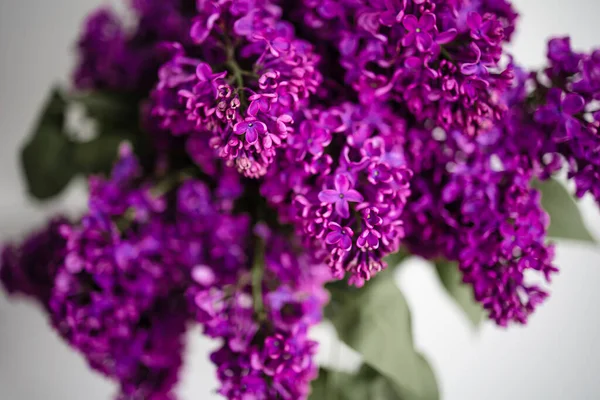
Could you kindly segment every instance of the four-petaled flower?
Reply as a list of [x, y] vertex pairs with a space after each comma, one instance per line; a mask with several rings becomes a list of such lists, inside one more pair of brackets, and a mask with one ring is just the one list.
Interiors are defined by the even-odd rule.
[[431, 46], [433, 42], [430, 32], [435, 29], [436, 19], [435, 15], [429, 12], [425, 12], [418, 20], [415, 16], [411, 14], [404, 16], [402, 23], [407, 32], [406, 36], [402, 40], [402, 46], [409, 46], [415, 43], [418, 49], [423, 52], [428, 50]]
[[267, 131], [267, 126], [263, 122], [256, 120], [252, 118], [247, 118], [246, 120], [238, 123], [234, 126], [234, 133], [241, 136], [245, 134], [245, 139], [248, 144], [253, 144], [257, 142], [259, 135], [264, 135]]
[[319, 200], [323, 203], [334, 204], [336, 212], [343, 218], [348, 218], [350, 215], [348, 202], [363, 202], [363, 196], [357, 191], [351, 188], [351, 183], [347, 176], [343, 174], [337, 174], [334, 179], [334, 185], [335, 189], [326, 189], [320, 192], [318, 196]]
[[547, 101], [546, 105], [537, 110], [534, 117], [537, 122], [546, 125], [555, 125], [555, 140], [564, 141], [577, 135], [581, 129], [581, 124], [575, 116], [584, 110], [585, 104], [583, 97], [577, 94], [570, 93], [564, 94], [561, 89], [554, 88], [549, 91], [547, 97]]
[[347, 227], [343, 227], [338, 224], [334, 222], [330, 222], [328, 226], [330, 230], [325, 239], [326, 243], [332, 245], [337, 244], [339, 248], [343, 250], [348, 251], [352, 248], [352, 238], [354, 233], [351, 228]]

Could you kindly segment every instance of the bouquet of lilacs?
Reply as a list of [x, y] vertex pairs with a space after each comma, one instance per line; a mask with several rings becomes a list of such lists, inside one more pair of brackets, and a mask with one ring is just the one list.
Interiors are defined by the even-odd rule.
[[[291, 399], [435, 399], [439, 397], [432, 370], [413, 345], [408, 308], [390, 270], [411, 254], [432, 260], [444, 285], [476, 324], [484, 314], [500, 326], [523, 324], [547, 295], [546, 284], [557, 270], [549, 237], [592, 241], [568, 191], [552, 177], [565, 171], [577, 198], [589, 193], [600, 203], [600, 51], [589, 54], [574, 52], [567, 37], [549, 40], [546, 69], [526, 71], [503, 49], [513, 36], [517, 15], [509, 0], [127, 0], [128, 15], [103, 8], [89, 15], [77, 45], [78, 61], [70, 88], [53, 90], [37, 127], [21, 152], [29, 194], [42, 201], [58, 194], [79, 174], [88, 177], [88, 211], [74, 220], [59, 215], [21, 244], [8, 244], [3, 249], [0, 276], [7, 292], [31, 296], [44, 308], [55, 331], [96, 370], [119, 383], [118, 399], [174, 399], [187, 329], [199, 323], [204, 334], [219, 341], [219, 348], [210, 355], [220, 382], [218, 394], [234, 400]], [[324, 317], [333, 323], [341, 340], [362, 355], [363, 365], [352, 374], [316, 367], [317, 344], [307, 335]], [[83, 110], [87, 124], [68, 124], [74, 109]]]

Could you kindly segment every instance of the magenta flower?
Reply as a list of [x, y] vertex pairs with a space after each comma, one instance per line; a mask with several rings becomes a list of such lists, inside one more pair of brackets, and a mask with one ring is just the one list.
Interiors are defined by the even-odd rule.
[[337, 174], [334, 179], [334, 183], [335, 189], [327, 189], [320, 192], [318, 196], [319, 200], [323, 203], [334, 204], [336, 212], [343, 218], [347, 218], [350, 216], [349, 209], [349, 202], [363, 202], [363, 197], [360, 193], [353, 189], [351, 189], [351, 183], [347, 176], [343, 174]]
[[380, 21], [383, 25], [388, 26], [392, 26], [396, 23], [402, 21], [405, 11], [407, 0], [384, 0], [386, 11], [381, 13], [380, 17]]
[[403, 19], [403, 25], [406, 29], [408, 31], [406, 35], [402, 40], [402, 46], [409, 46], [415, 43], [418, 49], [423, 52], [428, 50], [431, 46], [433, 42], [430, 32], [434, 30], [436, 22], [436, 18], [434, 14], [426, 11], [418, 20], [413, 14], [406, 15]]
[[476, 59], [470, 63], [463, 63], [460, 68], [460, 72], [465, 75], [469, 76], [486, 77], [489, 73], [486, 64], [481, 58], [481, 51], [477, 45], [473, 44], [472, 43], [471, 48], [475, 54]]
[[326, 243], [331, 245], [338, 244], [339, 248], [343, 250], [348, 251], [352, 248], [352, 242], [353, 232], [351, 228], [347, 227], [343, 227], [338, 224], [334, 222], [330, 222], [328, 227], [331, 231], [327, 235], [325, 239]]
[[369, 228], [362, 233], [357, 240], [357, 246], [362, 249], [371, 250], [376, 250], [379, 246], [379, 240], [382, 236], [381, 233], [374, 229]]
[[262, 122], [256, 120], [252, 118], [247, 118], [245, 121], [237, 123], [234, 127], [235, 134], [240, 135], [245, 135], [246, 142], [249, 144], [253, 144], [257, 142], [259, 135], [264, 135], [267, 130], [267, 126]]
[[220, 9], [211, 2], [198, 2], [198, 10], [199, 14], [197, 18], [195, 19], [190, 31], [190, 37], [198, 44], [202, 44], [208, 37], [212, 31], [216, 22], [220, 17]]
[[555, 139], [562, 140], [573, 137], [578, 134], [581, 128], [581, 124], [578, 119], [573, 116], [580, 113], [584, 110], [585, 104], [583, 97], [577, 94], [570, 93], [565, 95], [560, 88], [552, 88], [547, 95], [547, 104], [535, 112], [535, 120], [539, 123], [546, 125], [556, 125], [555, 135]]
[[496, 19], [484, 18], [477, 12], [470, 12], [467, 18], [467, 25], [470, 29], [470, 37], [476, 40], [482, 40], [491, 45], [497, 45], [502, 40], [504, 33], [502, 27]]

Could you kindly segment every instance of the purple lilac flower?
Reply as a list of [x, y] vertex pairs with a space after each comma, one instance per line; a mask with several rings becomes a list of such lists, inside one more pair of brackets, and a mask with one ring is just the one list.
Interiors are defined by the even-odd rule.
[[195, 279], [195, 285], [190, 288], [189, 294], [196, 312], [196, 318], [208, 336], [224, 340], [222, 346], [210, 356], [217, 367], [217, 374], [222, 384], [217, 392], [230, 399], [254, 398], [259, 399], [283, 398], [306, 399], [310, 389], [310, 381], [316, 377], [317, 367], [313, 360], [317, 344], [307, 337], [308, 328], [321, 321], [323, 304], [329, 299], [322, 285], [331, 277], [324, 266], [311, 265], [307, 256], [294, 253], [287, 239], [276, 235], [264, 226], [258, 226], [255, 233], [266, 242], [264, 260], [265, 264], [261, 286], [263, 310], [257, 310], [250, 275], [249, 263], [241, 260], [234, 285], [228, 286], [222, 278], [215, 275], [206, 283], [204, 273], [202, 279]]
[[441, 257], [458, 262], [465, 282], [472, 285], [475, 297], [488, 312], [491, 319], [504, 326], [511, 322], [525, 323], [528, 316], [548, 294], [532, 277], [533, 273], [525, 277], [525, 272], [536, 272], [539, 280], [548, 280], [557, 269], [552, 263], [554, 254], [552, 245], [546, 244], [546, 230], [550, 219], [540, 206], [540, 194], [529, 186], [535, 168], [520, 168], [519, 164], [508, 164], [511, 169], [493, 165], [494, 146], [490, 146], [491, 154], [486, 153], [486, 147], [475, 146], [471, 139], [459, 133], [452, 133], [444, 140], [436, 140], [430, 131], [415, 129], [410, 132], [406, 156], [409, 166], [416, 172], [412, 184], [412, 193], [405, 212], [406, 243], [412, 252], [431, 259]]
[[322, 1], [304, 0], [295, 12], [319, 40], [328, 40], [340, 53], [340, 63], [346, 71], [344, 82], [356, 91], [362, 103], [369, 104], [374, 101], [398, 104], [398, 108], [408, 108], [418, 121], [431, 121], [445, 129], [460, 129], [472, 135], [487, 131], [506, 110], [506, 106], [500, 101], [512, 78], [511, 70], [501, 67], [502, 45], [509, 40], [514, 28], [516, 15], [509, 2], [502, 0], [479, 1], [475, 2], [446, 0], [426, 1], [403, 0], [372, 2], [346, 0], [336, 3], [336, 7], [321, 5]]
[[74, 74], [74, 81], [77, 88], [86, 90], [95, 89], [142, 94], [146, 94], [154, 84], [157, 70], [161, 63], [165, 61], [169, 54], [162, 42], [178, 41], [185, 44], [189, 42], [187, 34], [190, 24], [190, 18], [187, 14], [183, 3], [188, 1], [131, 0], [131, 8], [137, 19], [134, 30], [127, 26], [123, 18], [108, 8], [104, 7], [91, 14], [86, 21], [83, 32], [78, 42], [79, 61]]
[[6, 291], [10, 294], [20, 294], [32, 297], [47, 307], [57, 269], [63, 263], [66, 243], [60, 232], [60, 227], [68, 224], [68, 219], [61, 217], [56, 217], [50, 221], [44, 229], [29, 235], [21, 245], [9, 244], [5, 245], [2, 251], [2, 258], [0, 266], [0, 280]]
[[589, 54], [577, 53], [571, 49], [569, 38], [553, 38], [548, 45], [548, 53], [549, 67], [543, 71], [551, 86], [545, 86], [542, 79], [535, 79], [533, 97], [541, 103], [535, 113], [535, 129], [541, 132], [546, 141], [554, 144], [555, 152], [565, 160], [568, 167], [569, 177], [575, 181], [576, 195], [580, 197], [590, 192], [600, 204], [600, 187], [597, 182], [600, 175], [600, 141], [597, 136], [600, 125], [600, 115], [594, 104], [600, 97], [600, 52], [594, 50]]
[[300, 122], [299, 132], [319, 132], [321, 149], [309, 152], [305, 150], [305, 138], [301, 135], [290, 138], [288, 149], [278, 159], [273, 170], [267, 176], [260, 191], [278, 211], [281, 221], [295, 225], [297, 233], [316, 260], [327, 263], [339, 280], [349, 273], [350, 282], [360, 286], [373, 275], [386, 267], [383, 257], [398, 250], [403, 233], [402, 214], [408, 195], [411, 173], [404, 164], [402, 154], [405, 126], [405, 121], [394, 115], [387, 107], [377, 104], [367, 107], [347, 103], [337, 107], [305, 113], [305, 120]]
[[[191, 141], [201, 135], [210, 138], [210, 145], [219, 155], [245, 175], [251, 177], [259, 177], [265, 174], [268, 166], [272, 163], [277, 148], [284, 146], [291, 129], [294, 113], [307, 104], [309, 96], [316, 91], [322, 78], [316, 68], [319, 57], [315, 54], [311, 45], [296, 38], [291, 24], [280, 20], [281, 10], [267, 1], [259, 1], [251, 5], [239, 2], [221, 3], [199, 2], [199, 11], [208, 15], [196, 19], [190, 34], [195, 42], [203, 45], [208, 42], [220, 45], [226, 71], [218, 72], [208, 64], [180, 53], [162, 67], [159, 73], [160, 80], [152, 94], [151, 114], [157, 118], [157, 126], [176, 135], [189, 135]], [[214, 18], [222, 18], [231, 23], [218, 27], [214, 26]], [[194, 160], [200, 158], [188, 147]], [[242, 70], [245, 65], [254, 66], [252, 70]]]

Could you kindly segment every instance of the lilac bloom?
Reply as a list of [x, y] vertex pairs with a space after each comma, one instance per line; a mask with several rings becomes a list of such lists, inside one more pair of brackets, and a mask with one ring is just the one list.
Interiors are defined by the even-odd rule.
[[326, 243], [332, 245], [337, 244], [339, 248], [343, 250], [348, 251], [352, 248], [352, 238], [354, 233], [351, 228], [347, 227], [343, 227], [338, 224], [334, 222], [330, 222], [328, 226], [330, 230], [325, 239]]
[[435, 15], [429, 12], [425, 12], [418, 20], [414, 15], [406, 15], [403, 19], [403, 25], [407, 31], [406, 35], [402, 40], [402, 46], [409, 46], [415, 43], [418, 49], [423, 52], [428, 50], [431, 47], [433, 40], [430, 33], [435, 29], [436, 19]]
[[255, 95], [250, 98], [250, 104], [248, 108], [248, 114], [251, 116], [256, 117], [260, 111], [264, 113], [269, 112], [270, 106], [270, 101], [268, 97], [259, 95]]
[[495, 19], [484, 19], [478, 12], [470, 12], [467, 18], [467, 25], [470, 29], [470, 37], [476, 40], [482, 40], [491, 45], [497, 45], [504, 35], [502, 28]]
[[559, 135], [554, 139], [562, 140], [576, 136], [579, 132], [581, 128], [581, 122], [574, 116], [584, 111], [585, 103], [584, 98], [577, 94], [569, 93], [565, 95], [561, 89], [553, 88], [548, 92], [546, 105], [539, 108], [536, 112], [534, 117], [537, 122], [546, 125], [556, 125], [556, 132]]
[[245, 134], [245, 139], [248, 144], [253, 144], [257, 142], [259, 135], [264, 135], [267, 130], [267, 126], [263, 122], [250, 118], [245, 119], [247, 120], [237, 123], [234, 127], [234, 133], [241, 136]]
[[376, 230], [368, 228], [361, 234], [357, 240], [357, 246], [362, 249], [371, 250], [376, 250], [379, 246], [379, 240], [382, 236], [381, 233]]
[[469, 76], [473, 75], [479, 77], [484, 77], [489, 75], [486, 65], [484, 65], [488, 63], [482, 62], [481, 55], [481, 51], [477, 45], [473, 44], [472, 43], [471, 48], [474, 52], [476, 58], [474, 62], [468, 63], [463, 63], [460, 68], [461, 73], [465, 75]]
[[380, 16], [380, 22], [384, 25], [390, 27], [399, 22], [403, 19], [406, 6], [408, 0], [384, 0], [384, 4], [386, 9]]
[[317, 7], [317, 11], [319, 15], [326, 19], [332, 19], [340, 15], [343, 15], [344, 9], [342, 5], [338, 1], [334, 0], [325, 0]]
[[294, 148], [299, 149], [298, 159], [304, 159], [304, 158], [308, 152], [315, 157], [320, 157], [323, 153], [324, 148], [330, 144], [332, 138], [328, 131], [314, 121], [303, 121], [300, 126], [299, 131], [300, 134], [298, 140], [294, 142]]
[[371, 165], [368, 169], [369, 174], [367, 179], [373, 184], [375, 185], [378, 183], [383, 182], [387, 183], [392, 181], [391, 170], [389, 166], [384, 163], [377, 163]]
[[195, 20], [190, 31], [190, 37], [198, 44], [202, 44], [209, 36], [216, 22], [220, 17], [220, 10], [213, 2], [207, 1], [198, 1], [198, 11], [200, 15]]
[[363, 202], [363, 196], [357, 191], [351, 188], [351, 183], [347, 176], [343, 174], [337, 174], [334, 179], [334, 183], [335, 189], [326, 189], [320, 192], [318, 196], [319, 200], [323, 203], [334, 204], [336, 212], [343, 218], [348, 218], [350, 215], [348, 202]]

